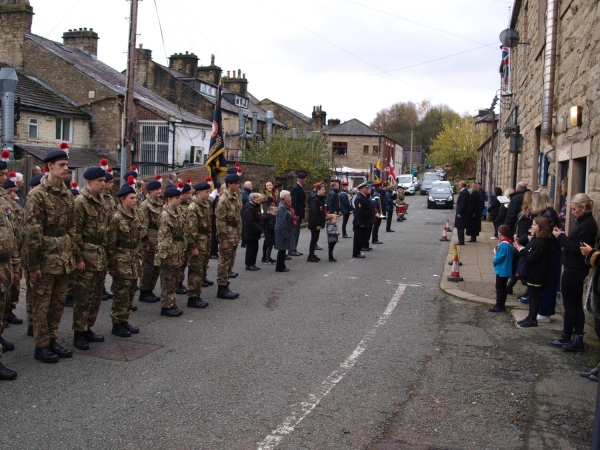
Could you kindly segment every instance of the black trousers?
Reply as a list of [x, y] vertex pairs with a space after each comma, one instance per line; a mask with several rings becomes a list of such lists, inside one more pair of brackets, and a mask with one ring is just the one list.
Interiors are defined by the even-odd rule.
[[295, 246], [293, 251], [290, 251], [290, 253], [299, 251], [297, 249], [301, 228], [301, 219], [298, 219], [298, 226], [297, 224], [294, 228], [295, 242]]
[[333, 251], [335, 246], [337, 242], [328, 242], [329, 258], [330, 260], [335, 258], [333, 256]]
[[574, 329], [575, 334], [582, 335], [584, 331], [585, 317], [583, 307], [583, 298], [584, 282], [587, 275], [587, 271], [583, 271], [579, 269], [573, 269], [565, 267], [563, 273], [561, 282], [562, 286], [562, 295], [565, 312], [564, 317], [564, 327], [563, 332], [567, 335], [571, 335]]
[[374, 243], [378, 241], [379, 241], [378, 235], [379, 231], [379, 227], [381, 226], [382, 220], [383, 219], [378, 218], [377, 219], [373, 226], [372, 231], [372, 242]]
[[247, 241], [243, 236], [244, 236], [244, 230], [245, 226], [243, 218], [242, 219], [242, 234], [241, 245], [246, 247]]
[[259, 240], [246, 240], [246, 247], [245, 264], [248, 268], [248, 266], [255, 266], [258, 252], [259, 248]]
[[529, 318], [535, 321], [537, 320], [537, 316], [540, 308], [541, 301], [540, 297], [541, 287], [531, 286], [533, 285], [528, 285], [529, 300]]
[[281, 270], [286, 269], [285, 260], [286, 254], [286, 250], [278, 250], [276, 261], [276, 270]]
[[347, 235], [346, 228], [350, 215], [351, 214], [345, 214], [343, 215], [342, 230], [342, 234], [343, 236]]
[[507, 285], [509, 277], [501, 277], [498, 275], [496, 275], [496, 282], [495, 286], [496, 290], [496, 306], [500, 308], [505, 308], [506, 301], [507, 297]]
[[372, 232], [373, 227], [373, 223], [365, 226], [366, 232], [365, 230], [365, 235], [363, 239], [362, 247], [360, 248], [370, 248], [370, 240]]
[[393, 215], [393, 210], [387, 210], [386, 213], [386, 231], [390, 231], [391, 230], [391, 226]]
[[497, 219], [497, 215], [491, 215], [491, 221], [494, 226], [494, 237], [498, 237], [498, 229], [500, 224], [496, 225], [495, 222], [496, 217]]
[[218, 246], [217, 233], [216, 226], [213, 225], [212, 229], [211, 246], [211, 256], [216, 255], [218, 255]]
[[465, 241], [465, 231], [464, 229], [456, 228], [457, 232], [457, 242], [460, 243], [464, 243]]
[[354, 226], [353, 252], [353, 256], [358, 256], [361, 252], [361, 248], [363, 247], [363, 243], [366, 235], [368, 236], [366, 232], [368, 228], [364, 227]]
[[263, 243], [263, 262], [269, 262], [271, 259], [271, 255], [273, 247], [273, 245], [268, 245], [265, 243]]
[[311, 234], [311, 239], [309, 249], [309, 256], [314, 256], [315, 254], [315, 249], [320, 235], [320, 231], [315, 228], [310, 228]]

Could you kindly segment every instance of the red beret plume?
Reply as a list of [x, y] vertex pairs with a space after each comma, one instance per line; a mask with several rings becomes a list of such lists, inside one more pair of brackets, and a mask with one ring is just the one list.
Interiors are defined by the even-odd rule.
[[212, 183], [212, 179], [211, 177], [207, 177], [205, 180], [205, 182], [210, 183]]
[[238, 174], [241, 174], [242, 173], [242, 169], [240, 168], [238, 168], [237, 171]]
[[184, 183], [183, 182], [179, 182], [178, 185], [179, 188], [183, 188], [184, 187]]
[[137, 173], [138, 173], [138, 170], [136, 166], [134, 164], [131, 168], [131, 170]]
[[44, 173], [48, 173], [48, 169], [47, 166], [44, 166]]
[[107, 172], [112, 174], [113, 170], [113, 169], [112, 167], [108, 167]]
[[69, 145], [65, 142], [63, 142], [60, 144], [60, 148], [63, 150], [65, 150], [69, 149]]
[[16, 172], [10, 172], [8, 175], [9, 180], [13, 182], [15, 182], [17, 181]]
[[134, 177], [133, 176], [129, 176], [127, 180], [127, 184], [130, 186], [133, 186], [136, 182]]
[[100, 160], [100, 167], [104, 170], [106, 171], [108, 168], [108, 160], [105, 158], [104, 158]]
[[191, 178], [187, 178], [186, 181], [187, 183], [191, 183], [192, 179], [191, 181]]
[[73, 189], [77, 189], [78, 187], [78, 183], [76, 182], [71, 182], [71, 188]]
[[237, 162], [234, 164], [236, 165], [234, 166], [239, 168], [240, 167], [240, 163], [238, 162]]
[[3, 150], [1, 153], [1, 157], [2, 161], [7, 162], [9, 161], [10, 156], [10, 152], [7, 150]]

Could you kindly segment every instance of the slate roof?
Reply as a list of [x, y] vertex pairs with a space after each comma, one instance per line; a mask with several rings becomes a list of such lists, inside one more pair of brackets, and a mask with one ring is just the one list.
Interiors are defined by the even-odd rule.
[[312, 118], [305, 115], [300, 112], [295, 110], [280, 103], [276, 102], [273, 101], [267, 98], [266, 98], [262, 101], [268, 100], [276, 104], [290, 113], [296, 116], [301, 120], [305, 122], [310, 125], [312, 125]]
[[324, 132], [327, 134], [333, 135], [356, 136], [369, 136], [378, 137], [383, 135], [376, 131], [357, 119], [352, 119], [350, 120], [330, 128]]
[[[15, 99], [20, 96], [21, 106], [21, 110], [33, 111], [50, 115], [58, 115], [78, 116], [82, 118], [91, 118], [90, 114], [79, 108], [75, 102], [60, 94], [33, 77], [27, 76], [21, 71], [17, 70], [18, 83], [15, 94]], [[0, 67], [7, 68], [11, 66], [5, 63], [0, 63]]]
[[[126, 79], [125, 75], [78, 49], [73, 49], [61, 44], [33, 34], [26, 34], [25, 38], [34, 42], [43, 48], [64, 60], [72, 66], [119, 95], [126, 95]], [[164, 99], [150, 90], [136, 83], [134, 90], [134, 96], [136, 100], [153, 110], [160, 111], [167, 114], [172, 118], [185, 122], [211, 126], [212, 123], [180, 108], [176, 105]]]
[[[93, 149], [70, 147], [69, 150], [69, 168], [82, 168], [86, 167], [99, 166], [100, 159], [105, 158], [109, 159], [109, 164], [114, 167], [119, 165], [116, 161], [112, 160], [108, 155], [103, 154], [101, 150], [97, 149]], [[17, 151], [21, 150], [29, 154], [38, 160], [42, 161], [46, 154], [51, 151], [58, 149], [58, 146], [46, 146], [15, 143], [15, 148]]]

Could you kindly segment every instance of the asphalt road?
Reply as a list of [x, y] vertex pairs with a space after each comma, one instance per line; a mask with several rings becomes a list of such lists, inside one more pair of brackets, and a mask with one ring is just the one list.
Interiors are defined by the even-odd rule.
[[[504, 395], [485, 372], [466, 377], [459, 371], [450, 376], [451, 363], [442, 357], [446, 344], [459, 346], [464, 340], [459, 328], [468, 326], [473, 334], [468, 339], [473, 345], [494, 346], [484, 338], [488, 324], [476, 322], [483, 308], [446, 299], [437, 288], [448, 248], [439, 241], [446, 218], [452, 219], [453, 211], [425, 209], [426, 196], [409, 197], [409, 221], [392, 223], [396, 233], [386, 233], [384, 223], [380, 235], [382, 242], [362, 260], [351, 258], [351, 239], [341, 239], [335, 251], [338, 263], [328, 263], [325, 250], [320, 252], [323, 262], [307, 263], [309, 232], [302, 231], [299, 248], [305, 255], [288, 262], [289, 273], [276, 273], [271, 265], [256, 273], [243, 270], [244, 249], [238, 249], [237, 277], [230, 287], [242, 294], [237, 301], [216, 299], [216, 286], [206, 289], [201, 297], [211, 305], [204, 311], [185, 308], [185, 295], [178, 301], [185, 314], [177, 319], [160, 317], [158, 304], [141, 304], [129, 321], [141, 329], [141, 333], [127, 340], [110, 335], [109, 302], [103, 302], [95, 332], [106, 335], [106, 343], [94, 344], [89, 352], [74, 350], [74, 358], [48, 366], [33, 360], [33, 339], [25, 336], [25, 326], [11, 326], [4, 334], [18, 349], [5, 355], [2, 362], [19, 372], [18, 380], [0, 384], [0, 448], [158, 448], [246, 449], [259, 448], [406, 448], [421, 442], [440, 446], [451, 441], [456, 448], [521, 448], [527, 440], [528, 430], [507, 417], [521, 406], [497, 400]], [[499, 413], [485, 433], [470, 426], [469, 413], [448, 414], [454, 405], [463, 405], [471, 386], [481, 386], [480, 404]], [[58, 340], [71, 349], [71, 310], [65, 310]], [[446, 415], [440, 418], [429, 404], [432, 396], [445, 403]], [[210, 260], [209, 278], [216, 279], [216, 261]], [[524, 391], [536, 379], [522, 378]], [[506, 423], [511, 433], [493, 428]], [[19, 303], [18, 315], [24, 317], [24, 302]], [[514, 379], [504, 379], [504, 384], [514, 384]], [[327, 248], [324, 234], [319, 243]], [[512, 327], [505, 315], [503, 324]]]

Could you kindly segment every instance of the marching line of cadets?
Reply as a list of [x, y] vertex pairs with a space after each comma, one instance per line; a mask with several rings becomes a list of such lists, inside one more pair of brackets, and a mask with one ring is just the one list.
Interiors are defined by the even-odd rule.
[[[45, 173], [32, 178], [24, 209], [14, 200], [16, 188], [14, 173], [8, 174], [8, 152], [2, 152], [0, 163], [0, 237], [0, 380], [13, 380], [18, 374], [1, 363], [2, 351], [14, 351], [14, 345], [1, 336], [8, 323], [23, 324], [13, 313], [18, 301], [21, 277], [26, 276], [27, 334], [35, 339], [35, 359], [45, 363], [56, 363], [62, 358], [71, 358], [72, 352], [57, 343], [58, 329], [65, 306], [73, 306], [73, 345], [80, 350], [88, 350], [91, 342], [104, 342], [104, 337], [93, 332], [102, 298], [112, 297], [111, 316], [113, 335], [126, 338], [141, 331], [129, 322], [139, 278], [140, 302], [161, 303], [161, 316], [180, 317], [183, 313], [176, 304], [177, 294], [187, 294], [189, 308], [205, 308], [209, 304], [201, 299], [202, 288], [215, 284], [206, 278], [207, 263], [215, 252], [213, 236], [215, 230], [218, 243], [217, 298], [234, 299], [240, 296], [229, 289], [230, 279], [239, 275], [232, 271], [242, 232], [240, 177], [238, 167], [229, 168], [221, 191], [212, 190], [212, 179], [191, 186], [191, 181], [168, 186], [161, 197], [162, 180], [160, 176], [146, 185], [148, 194], [143, 202], [135, 188], [137, 171], [127, 172], [124, 177], [127, 181], [113, 198], [113, 175], [106, 159], [100, 160], [100, 166], [87, 169], [83, 175], [86, 185], [81, 189], [74, 183], [68, 189], [64, 182], [68, 172], [68, 145], [63, 143], [60, 149], [51, 151], [44, 157]], [[369, 251], [369, 240], [380, 244], [377, 234], [381, 218], [387, 218], [386, 231], [391, 231], [392, 203], [405, 205], [403, 191], [394, 192], [390, 185], [384, 193], [379, 182], [370, 200], [371, 189], [367, 183], [359, 184], [357, 195], [352, 199], [345, 182], [341, 193], [338, 182], [333, 182], [327, 205], [331, 216], [344, 215], [343, 237], [347, 238], [346, 225], [350, 211], [355, 210], [353, 256], [365, 258], [361, 251]], [[295, 238], [289, 255], [300, 256], [296, 248], [303, 214], [294, 218]], [[317, 182], [312, 200], [323, 210], [324, 190]], [[299, 174], [292, 196], [302, 190], [307, 175]], [[111, 295], [104, 290], [107, 272], [112, 278]], [[160, 298], [153, 294], [159, 275], [161, 279]], [[188, 270], [188, 287], [182, 286], [186, 266]], [[332, 239], [328, 239], [330, 246], [330, 261], [334, 261], [332, 254]]]

